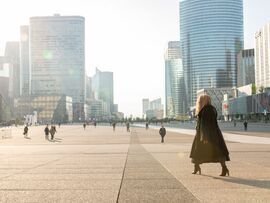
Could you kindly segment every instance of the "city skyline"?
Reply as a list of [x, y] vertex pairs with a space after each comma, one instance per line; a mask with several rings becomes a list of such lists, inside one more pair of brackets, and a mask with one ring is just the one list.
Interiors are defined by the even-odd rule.
[[[128, 117], [131, 113], [135, 116], [141, 116], [141, 99], [161, 97], [164, 102], [164, 51], [168, 41], [179, 40], [178, 9], [178, 0], [165, 1], [132, 1], [132, 4], [122, 0], [108, 1], [102, 0], [89, 2], [83, 1], [53, 1], [39, 2], [29, 1], [25, 6], [25, 2], [15, 1], [4, 2], [5, 7], [4, 12], [0, 14], [1, 16], [0, 24], [5, 28], [0, 36], [0, 55], [3, 55], [6, 41], [19, 41], [20, 30], [20, 26], [29, 24], [29, 18], [33, 16], [50, 16], [56, 13], [63, 15], [80, 15], [86, 17], [86, 68], [88, 77], [94, 72], [96, 67], [114, 72], [115, 80], [115, 103], [119, 103], [119, 110], [124, 112]], [[270, 19], [270, 15], [263, 11], [267, 8], [270, 3], [265, 0], [256, 1], [248, 0], [244, 0], [245, 44], [245, 48], [254, 48], [254, 41], [251, 36]], [[23, 10], [27, 5], [31, 5], [28, 9]], [[12, 17], [16, 12], [16, 18]], [[13, 9], [14, 12], [8, 12]], [[19, 5], [14, 8], [15, 4]]]

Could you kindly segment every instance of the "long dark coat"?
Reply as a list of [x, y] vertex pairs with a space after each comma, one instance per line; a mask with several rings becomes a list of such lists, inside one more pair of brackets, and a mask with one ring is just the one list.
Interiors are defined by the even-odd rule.
[[197, 164], [213, 162], [230, 161], [229, 153], [222, 134], [219, 128], [217, 121], [217, 112], [215, 108], [211, 105], [206, 105], [198, 114], [196, 130], [196, 135], [193, 142], [190, 157], [193, 163], [199, 163]]

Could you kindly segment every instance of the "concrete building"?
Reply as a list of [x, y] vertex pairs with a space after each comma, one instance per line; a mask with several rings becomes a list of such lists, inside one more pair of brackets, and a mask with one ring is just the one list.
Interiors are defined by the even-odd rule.
[[187, 108], [186, 93], [185, 89], [184, 76], [182, 60], [180, 48], [180, 42], [178, 41], [172, 41], [168, 43], [168, 46], [165, 55], [165, 101], [166, 117], [171, 118], [176, 118], [186, 113]]
[[7, 98], [9, 98], [8, 94], [9, 86], [9, 77], [4, 77], [0, 76], [0, 95], [3, 95], [1, 96], [5, 99], [4, 100], [8, 101], [9, 99]]
[[248, 50], [243, 50], [238, 53], [237, 58], [237, 87], [245, 86], [246, 85], [251, 84], [255, 84], [255, 66], [254, 53], [254, 49], [246, 49]]
[[215, 88], [232, 87], [236, 86], [237, 74], [237, 53], [243, 49], [243, 0], [225, 0], [227, 1], [215, 0], [202, 1], [196, 0], [180, 0], [180, 39], [184, 71], [184, 75], [189, 107], [195, 106], [197, 93], [198, 90], [206, 88]]
[[85, 91], [85, 21], [84, 17], [78, 16], [67, 16], [53, 15], [55, 16], [37, 17], [30, 17], [30, 28], [29, 32], [30, 38], [30, 58], [31, 80], [31, 95], [48, 95], [52, 94], [61, 95], [66, 95], [72, 97], [73, 105], [73, 113], [74, 111], [73, 119], [77, 121], [85, 119], [84, 105], [86, 92]]
[[31, 115], [34, 113], [32, 112], [37, 112], [37, 118], [38, 122], [46, 123], [55, 122], [59, 122], [63, 123], [70, 122], [73, 120], [73, 115], [72, 98], [67, 96], [61, 95], [48, 95], [36, 96], [32, 95], [25, 97], [21, 97], [15, 100], [15, 105], [16, 117], [19, 118], [23, 118], [27, 116], [27, 115]]
[[269, 52], [270, 48], [269, 40], [270, 34], [270, 22], [265, 25], [258, 31], [256, 32], [255, 37], [255, 83], [258, 89], [270, 87], [270, 65], [269, 67], [270, 56]]
[[[162, 103], [161, 98], [156, 99], [151, 101], [148, 100], [150, 99], [143, 99], [143, 103], [145, 106], [145, 113], [144, 115], [146, 119], [162, 119], [164, 115], [164, 112]], [[147, 106], [148, 104], [148, 108], [146, 108]]]
[[20, 29], [20, 94], [21, 96], [25, 96], [30, 94], [31, 80], [30, 68], [29, 59], [29, 26], [21, 26]]
[[112, 115], [114, 107], [114, 95], [113, 86], [114, 88], [113, 81], [113, 73], [111, 72], [105, 72], [101, 71], [98, 69], [96, 69], [96, 73], [95, 74], [92, 78], [92, 89], [94, 93], [94, 96], [96, 100], [100, 100], [104, 102], [106, 106], [107, 112], [107, 116], [109, 117]]
[[253, 119], [257, 121], [260, 120], [269, 121], [270, 119], [270, 94], [269, 92], [266, 92], [262, 93], [243, 96], [235, 98], [231, 98], [225, 97], [223, 103], [223, 115], [226, 121], [227, 120], [232, 120]]

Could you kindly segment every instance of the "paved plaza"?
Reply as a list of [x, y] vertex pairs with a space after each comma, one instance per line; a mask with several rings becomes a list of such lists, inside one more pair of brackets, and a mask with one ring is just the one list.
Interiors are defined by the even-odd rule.
[[95, 127], [89, 126], [84, 130], [82, 125], [62, 125], [57, 131], [54, 142], [46, 140], [44, 134], [44, 126], [29, 127], [29, 140], [23, 137], [23, 127], [14, 127], [10, 130], [0, 130], [1, 139], [0, 156], [1, 161], [0, 172], [0, 202], [130, 202], [270, 202], [270, 144], [253, 144], [245, 141], [249, 137], [270, 138], [267, 133], [261, 134], [256, 132], [251, 135], [242, 134], [234, 142], [229, 136], [227, 143], [230, 153], [231, 161], [227, 163], [230, 173], [230, 177], [220, 177], [221, 169], [220, 164], [202, 164], [202, 175], [192, 175], [193, 167], [189, 158], [189, 154], [194, 135], [189, 131], [180, 129], [176, 132], [168, 131], [165, 139], [165, 143], [161, 144], [157, 129], [146, 129], [132, 126], [131, 132], [126, 132], [126, 128], [117, 126], [115, 133], [110, 126], [99, 126]]

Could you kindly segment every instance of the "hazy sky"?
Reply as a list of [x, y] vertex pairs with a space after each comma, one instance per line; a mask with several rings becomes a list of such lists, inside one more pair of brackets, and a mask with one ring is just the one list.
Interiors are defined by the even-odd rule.
[[[0, 55], [3, 55], [6, 41], [15, 41], [19, 40], [19, 26], [29, 24], [29, 17], [34, 16], [46, 16], [58, 13], [62, 15], [80, 15], [86, 17], [86, 69], [89, 76], [94, 75], [95, 67], [99, 67], [101, 70], [114, 72], [114, 101], [119, 104], [119, 111], [123, 112], [127, 115], [141, 116], [142, 110], [142, 98], [148, 98], [153, 99], [161, 97], [164, 104], [164, 52], [168, 41], [179, 40], [179, 25], [178, 0], [43, 0], [1, 0], [0, 24], [1, 28], [0, 37]], [[253, 38], [255, 31], [270, 20], [270, 0], [244, 0], [244, 12], [245, 48], [254, 48]]]

